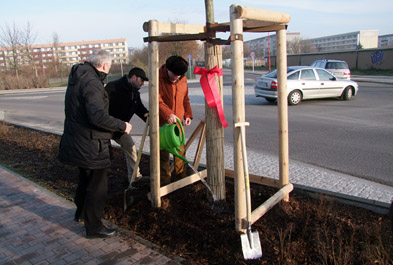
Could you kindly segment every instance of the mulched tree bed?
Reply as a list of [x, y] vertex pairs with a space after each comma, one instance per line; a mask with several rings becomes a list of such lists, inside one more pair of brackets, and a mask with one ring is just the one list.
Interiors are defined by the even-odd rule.
[[[128, 187], [124, 154], [120, 150], [114, 149], [112, 165], [109, 174], [109, 192], [105, 212], [105, 218], [113, 223], [138, 235], [156, 244], [171, 253], [185, 259], [187, 264], [392, 264], [393, 256], [393, 239], [391, 223], [388, 216], [380, 215], [364, 209], [333, 202], [323, 198], [313, 199], [295, 190], [290, 195], [290, 202], [278, 204], [252, 226], [252, 230], [259, 232], [263, 255], [262, 259], [245, 261], [242, 254], [240, 235], [235, 232], [234, 211], [234, 193], [233, 180], [226, 178], [226, 202], [215, 208], [208, 200], [209, 195], [205, 186], [198, 182], [168, 195], [162, 199], [162, 207], [158, 209], [152, 208], [146, 194], [150, 188], [148, 179], [136, 183], [135, 201], [125, 213], [123, 209], [123, 191]], [[57, 154], [60, 136], [29, 129], [0, 124], [0, 163], [21, 175], [72, 201], [77, 184], [78, 169], [57, 162]], [[275, 193], [277, 189], [251, 184], [253, 207], [257, 207]], [[143, 175], [149, 175], [149, 156], [142, 156], [141, 171]]]

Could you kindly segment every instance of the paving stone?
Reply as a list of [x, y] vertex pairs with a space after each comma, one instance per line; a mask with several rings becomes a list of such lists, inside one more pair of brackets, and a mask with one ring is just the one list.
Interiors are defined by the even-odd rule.
[[53, 264], [57, 265], [90, 264], [164, 264], [171, 260], [175, 264], [180, 264], [180, 259], [174, 260], [157, 251], [158, 247], [147, 241], [143, 244], [133, 239], [137, 237], [126, 231], [119, 229], [118, 235], [107, 239], [86, 239], [83, 225], [72, 221], [75, 208], [74, 204], [0, 166], [0, 206], [2, 210], [0, 217], [0, 264], [30, 264], [40, 265]]

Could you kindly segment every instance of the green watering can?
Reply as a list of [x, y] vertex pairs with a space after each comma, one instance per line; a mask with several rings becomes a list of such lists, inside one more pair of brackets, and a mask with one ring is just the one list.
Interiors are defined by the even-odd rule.
[[167, 123], [160, 127], [159, 131], [160, 133], [160, 150], [165, 150], [170, 153], [180, 158], [186, 162], [186, 164], [190, 162], [184, 157], [179, 154], [178, 151], [182, 151], [181, 150], [180, 146], [184, 144], [185, 140], [185, 136], [183, 127], [180, 120], [178, 118], [177, 120], [178, 122], [170, 125]]

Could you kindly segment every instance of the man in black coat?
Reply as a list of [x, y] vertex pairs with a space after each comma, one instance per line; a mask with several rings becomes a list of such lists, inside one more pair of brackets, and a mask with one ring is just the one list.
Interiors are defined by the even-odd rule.
[[107, 237], [115, 234], [116, 230], [105, 227], [102, 222], [104, 206], [107, 193], [107, 170], [110, 165], [110, 157], [109, 150], [110, 140], [114, 132], [129, 134], [132, 128], [131, 124], [110, 116], [108, 112], [109, 103], [103, 82], [111, 66], [111, 54], [104, 50], [96, 50], [90, 57], [88, 62], [74, 65], [70, 73], [65, 98], [65, 116], [64, 129], [60, 145], [58, 158], [63, 163], [77, 166], [80, 172], [78, 185], [75, 197], [75, 201], [77, 208], [75, 215], [75, 221], [84, 220], [87, 238], [102, 237]]
[[[112, 116], [127, 122], [129, 122], [133, 115], [135, 114], [146, 122], [148, 111], [142, 103], [139, 90], [148, 79], [144, 71], [140, 68], [135, 67], [130, 70], [128, 74], [117, 80], [108, 83], [105, 88], [109, 97], [109, 114]], [[131, 136], [123, 133], [114, 133], [114, 140], [120, 145], [126, 156], [126, 161], [128, 177], [130, 183], [132, 178], [133, 170], [137, 170], [135, 181], [141, 179], [142, 177], [138, 167], [136, 167], [137, 153], [135, 144]]]

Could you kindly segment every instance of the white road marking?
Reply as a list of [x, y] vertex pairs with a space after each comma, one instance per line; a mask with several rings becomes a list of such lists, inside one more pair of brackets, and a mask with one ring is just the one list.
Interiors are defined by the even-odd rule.
[[49, 97], [47, 96], [23, 96], [25, 97], [20, 96], [18, 97], [8, 97], [8, 99], [18, 99], [25, 100], [29, 100], [33, 99], [33, 100], [37, 99], [41, 99]]

